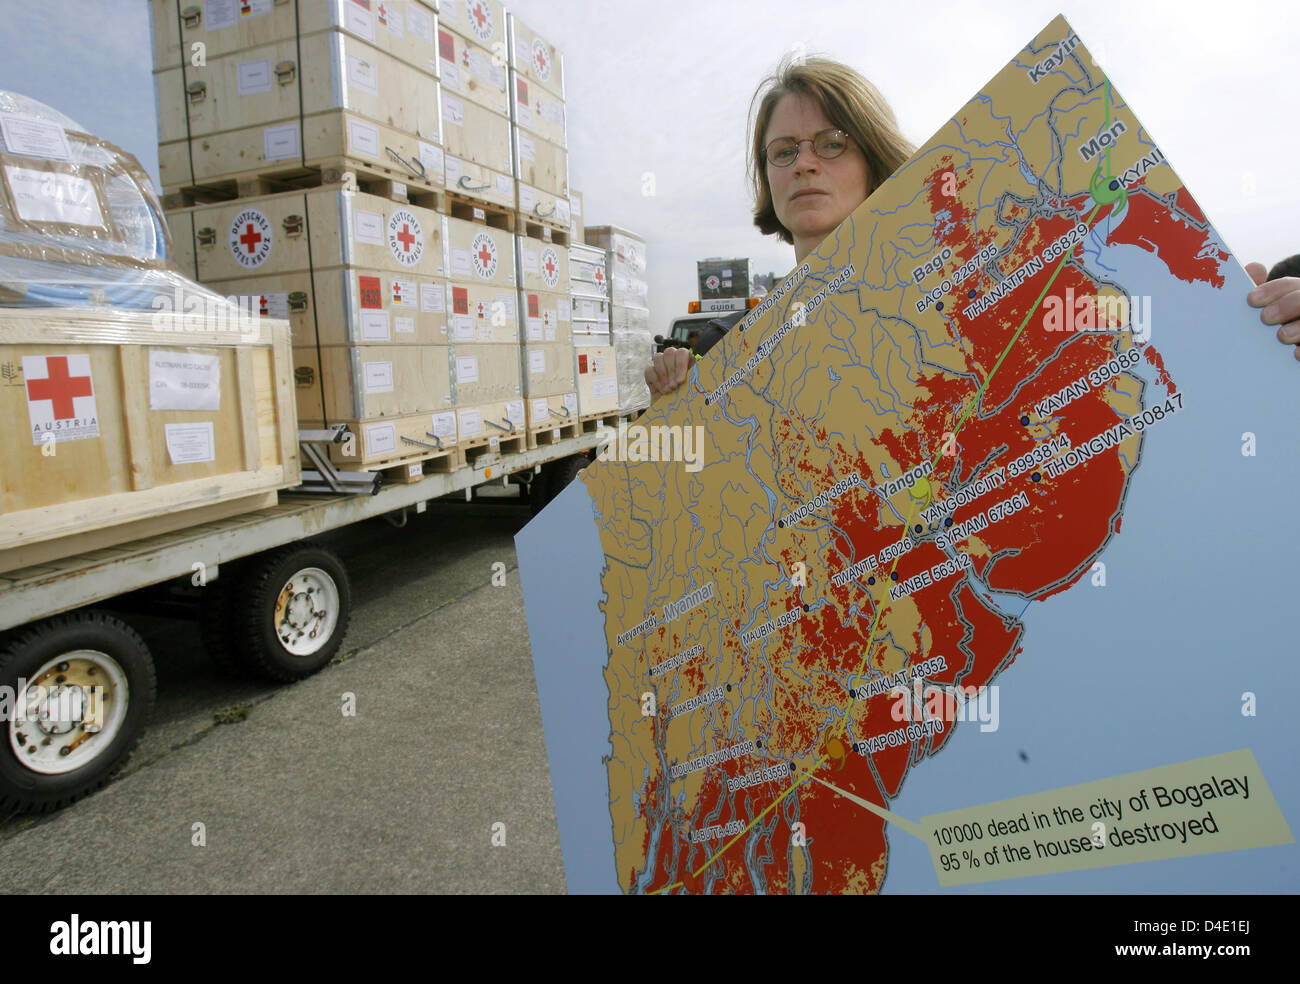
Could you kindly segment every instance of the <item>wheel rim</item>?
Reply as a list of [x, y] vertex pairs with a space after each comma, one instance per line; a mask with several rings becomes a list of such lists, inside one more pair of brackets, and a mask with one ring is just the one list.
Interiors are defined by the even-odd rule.
[[28, 770], [47, 775], [64, 774], [83, 767], [111, 746], [124, 722], [131, 695], [125, 672], [115, 659], [102, 651], [84, 649], [66, 652], [48, 661], [31, 677], [19, 683], [7, 730], [10, 746], [15, 758]]
[[338, 587], [333, 578], [324, 570], [314, 567], [301, 569], [290, 577], [279, 593], [274, 614], [274, 629], [282, 648], [292, 656], [302, 657], [311, 656], [328, 643], [338, 623], [340, 603]]

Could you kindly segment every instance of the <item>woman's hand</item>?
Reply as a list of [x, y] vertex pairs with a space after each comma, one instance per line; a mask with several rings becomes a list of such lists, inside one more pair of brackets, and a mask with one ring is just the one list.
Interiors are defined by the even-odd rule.
[[1300, 277], [1285, 277], [1266, 283], [1267, 271], [1261, 263], [1250, 263], [1244, 268], [1258, 286], [1247, 295], [1248, 303], [1255, 307], [1263, 308], [1260, 319], [1267, 325], [1278, 325], [1277, 336], [1280, 342], [1297, 346], [1293, 351], [1296, 358], [1300, 361]]
[[644, 375], [652, 397], [652, 402], [678, 388], [686, 379], [693, 358], [691, 349], [674, 347], [654, 355], [651, 366], [646, 369]]

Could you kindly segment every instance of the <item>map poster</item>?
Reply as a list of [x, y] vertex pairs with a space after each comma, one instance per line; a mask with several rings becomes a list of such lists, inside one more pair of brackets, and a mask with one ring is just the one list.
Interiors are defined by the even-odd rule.
[[[1299, 390], [1292, 361], [1245, 301], [1251, 282], [1146, 127], [1063, 18], [1056, 18], [694, 368], [684, 388], [608, 438], [601, 457], [516, 538], [569, 891], [634, 893], [1121, 892], [1296, 891], [1300, 860], [1288, 821], [1300, 806], [1290, 708], [1300, 695], [1291, 569], [1295, 540], [1287, 497], [1300, 487]], [[1169, 85], [1191, 67], [1153, 44], [1152, 57], [1168, 61]]]

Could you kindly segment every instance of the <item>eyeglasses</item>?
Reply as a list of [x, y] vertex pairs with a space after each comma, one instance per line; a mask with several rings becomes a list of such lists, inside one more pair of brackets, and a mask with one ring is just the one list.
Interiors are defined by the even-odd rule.
[[775, 166], [780, 167], [790, 166], [797, 160], [803, 143], [811, 143], [813, 151], [819, 158], [828, 160], [840, 156], [848, 146], [849, 136], [841, 129], [828, 129], [817, 133], [814, 137], [799, 140], [789, 137], [777, 138], [768, 144], [765, 151], [766, 159]]

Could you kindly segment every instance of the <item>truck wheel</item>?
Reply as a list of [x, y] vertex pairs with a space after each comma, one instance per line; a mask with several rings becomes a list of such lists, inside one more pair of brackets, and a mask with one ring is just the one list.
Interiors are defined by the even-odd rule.
[[137, 744], [154, 705], [157, 677], [152, 659], [141, 637], [123, 621], [101, 611], [83, 611], [46, 620], [17, 635], [0, 655], [0, 708], [13, 696], [2, 726], [4, 740], [0, 747], [0, 810], [44, 812], [60, 808], [104, 786]]
[[536, 496], [531, 504], [532, 515], [536, 516], [546, 505], [563, 491], [590, 462], [586, 455], [574, 455], [544, 464], [540, 473], [534, 481], [541, 480], [540, 494]]
[[340, 648], [350, 616], [351, 601], [349, 581], [342, 564], [332, 551], [319, 547], [290, 546], [254, 559], [245, 570], [235, 603], [235, 615], [230, 628], [237, 633], [238, 654], [256, 671], [272, 679], [285, 682], [305, 678], [327, 665]]

